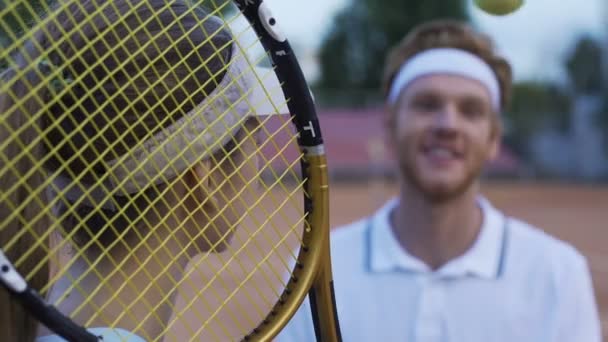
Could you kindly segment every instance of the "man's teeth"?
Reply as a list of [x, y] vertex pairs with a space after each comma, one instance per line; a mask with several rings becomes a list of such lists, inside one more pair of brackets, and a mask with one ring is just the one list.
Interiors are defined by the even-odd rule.
[[437, 147], [435, 148], [431, 148], [429, 152], [430, 155], [435, 157], [446, 158], [451, 158], [455, 157], [455, 153], [449, 150], [444, 148]]

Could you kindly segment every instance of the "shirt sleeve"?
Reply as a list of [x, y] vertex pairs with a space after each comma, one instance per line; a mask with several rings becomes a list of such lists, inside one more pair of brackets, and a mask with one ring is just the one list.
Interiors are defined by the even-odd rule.
[[563, 305], [560, 310], [559, 331], [556, 341], [564, 342], [575, 341], [601, 342], [602, 336], [598, 311], [590, 271], [586, 259], [579, 255], [568, 277], [561, 280], [565, 285], [562, 292], [557, 294], [563, 299]]
[[316, 340], [309, 301], [309, 297], [307, 296], [296, 313], [284, 328], [274, 340], [276, 342], [310, 342]]

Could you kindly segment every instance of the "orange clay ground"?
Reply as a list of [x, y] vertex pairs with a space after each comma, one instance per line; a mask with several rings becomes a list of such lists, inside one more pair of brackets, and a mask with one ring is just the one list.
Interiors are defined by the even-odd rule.
[[[510, 182], [483, 183], [482, 191], [495, 205], [510, 215], [515, 216], [537, 226], [558, 237], [571, 243], [585, 254], [591, 267], [599, 309], [602, 315], [603, 333], [608, 339], [608, 186], [559, 185]], [[205, 290], [196, 294], [189, 290], [190, 294], [197, 298], [192, 304], [191, 309], [180, 314], [180, 323], [175, 324], [167, 336], [166, 340], [188, 340], [194, 336], [198, 336], [195, 340], [223, 340], [237, 338], [236, 331], [245, 329], [240, 322], [249, 320], [246, 315], [265, 307], [260, 299], [269, 291], [262, 285], [262, 290], [248, 295], [237, 294], [231, 298], [226, 289], [238, 286], [234, 281], [242, 277], [238, 274], [222, 275], [214, 274], [214, 262], [221, 266], [221, 260], [213, 261], [209, 259], [192, 278], [192, 289], [197, 288], [196, 284], [214, 284]], [[333, 228], [371, 213], [396, 191], [394, 184], [377, 181], [364, 181], [355, 183], [342, 183], [332, 182], [330, 196], [331, 214], [330, 219]], [[215, 318], [205, 324], [205, 318], [214, 313], [212, 308], [225, 305], [234, 307], [221, 313], [216, 312]], [[260, 271], [255, 273], [249, 281], [262, 284], [267, 280], [260, 276]], [[264, 238], [260, 243], [262, 250], [272, 242]], [[186, 301], [182, 300], [178, 306], [183, 308]], [[217, 256], [225, 260], [229, 255]], [[245, 264], [245, 269], [254, 266]], [[210, 283], [210, 278], [216, 279]]]

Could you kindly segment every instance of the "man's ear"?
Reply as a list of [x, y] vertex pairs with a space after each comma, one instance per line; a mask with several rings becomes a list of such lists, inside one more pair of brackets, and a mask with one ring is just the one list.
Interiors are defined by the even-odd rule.
[[488, 154], [488, 161], [492, 161], [496, 159], [498, 156], [500, 152], [501, 148], [501, 134], [497, 132], [497, 133], [492, 136], [490, 140], [490, 142]]
[[[503, 123], [500, 116], [498, 116], [494, 119], [495, 121], [491, 124], [493, 125], [491, 129], [489, 145], [490, 149], [488, 155], [488, 161], [493, 160], [497, 158], [500, 152], [501, 148], [501, 144], [503, 132]], [[495, 115], [501, 115], [499, 114], [492, 114]]]
[[396, 119], [394, 106], [386, 104], [384, 107], [383, 116], [382, 118], [384, 131], [385, 133], [386, 141], [389, 145], [393, 142], [395, 137]]
[[388, 105], [388, 104], [384, 106], [384, 110], [382, 114], [383, 128], [383, 139], [382, 139], [385, 150], [387, 153], [387, 157], [392, 158], [396, 157], [396, 150], [395, 150], [397, 143], [396, 112], [394, 106]]

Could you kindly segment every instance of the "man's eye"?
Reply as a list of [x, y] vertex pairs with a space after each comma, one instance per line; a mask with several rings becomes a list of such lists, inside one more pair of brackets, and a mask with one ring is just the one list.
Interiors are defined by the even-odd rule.
[[415, 99], [412, 104], [414, 109], [422, 111], [435, 111], [440, 108], [440, 103], [437, 99], [431, 98], [418, 98], [420, 99]]
[[468, 118], [474, 119], [482, 117], [486, 113], [486, 109], [482, 104], [470, 102], [462, 104], [460, 109], [464, 116]]

